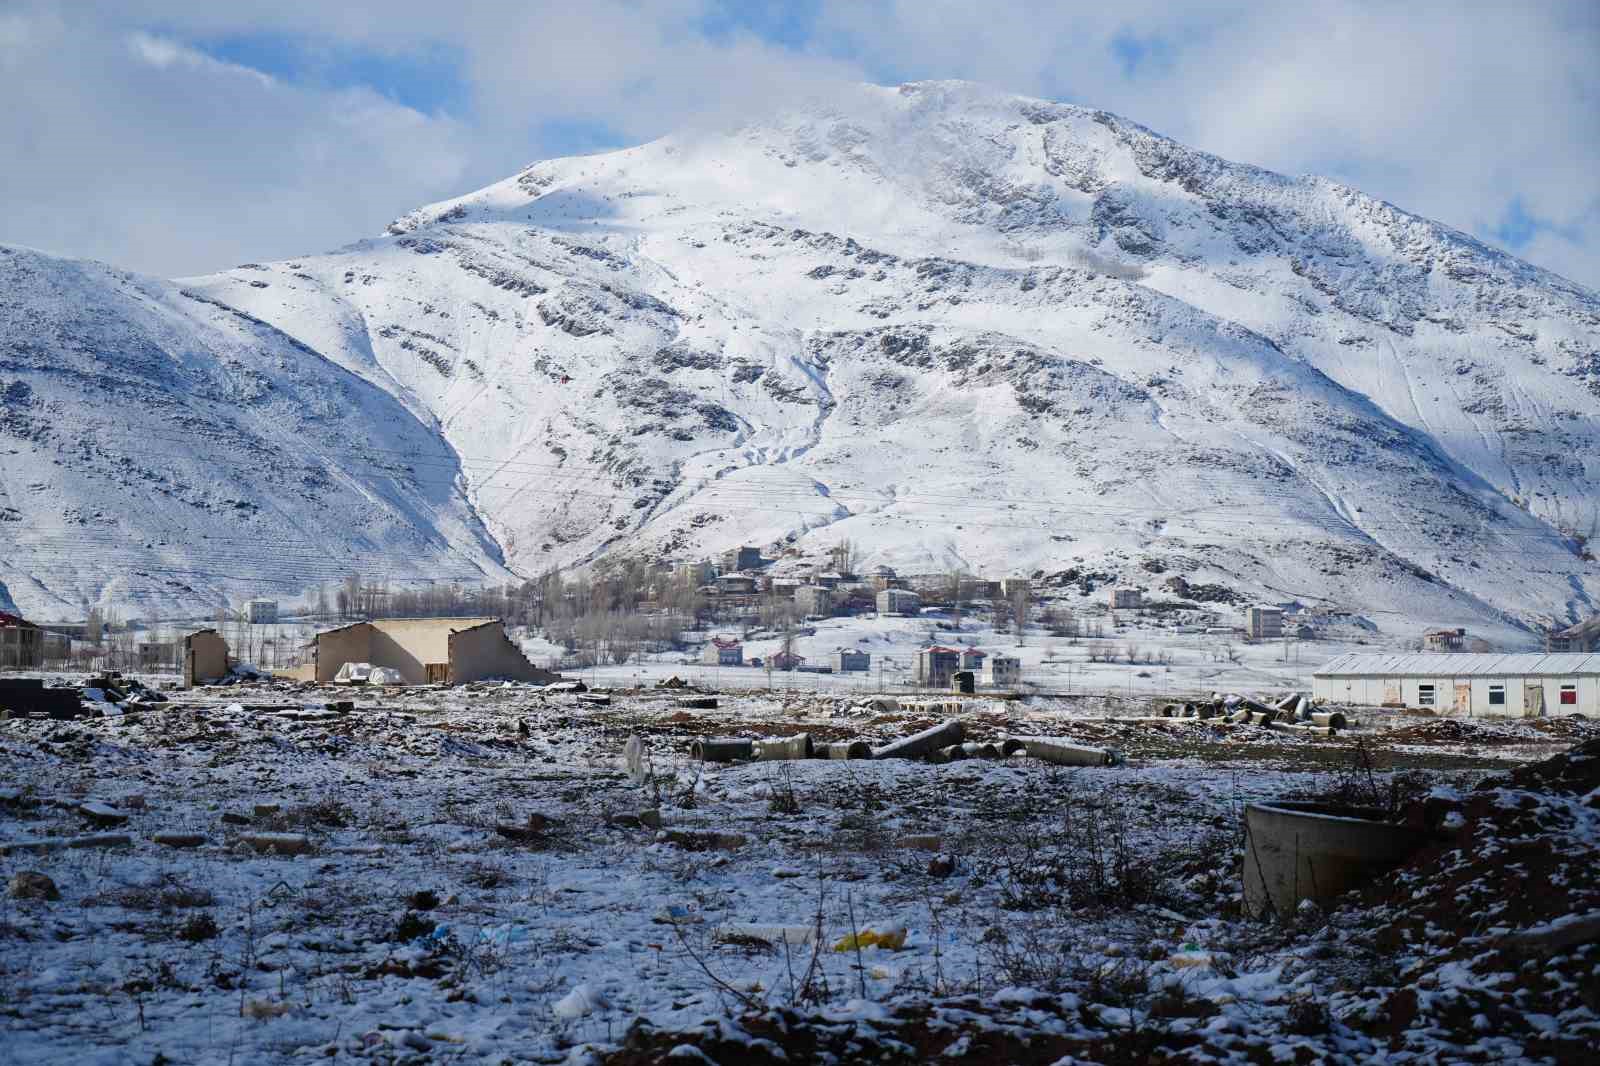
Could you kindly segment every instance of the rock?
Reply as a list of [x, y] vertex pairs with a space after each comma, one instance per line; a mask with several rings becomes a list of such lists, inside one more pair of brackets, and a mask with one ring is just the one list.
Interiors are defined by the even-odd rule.
[[641, 828], [642, 824], [641, 818], [637, 815], [622, 813], [608, 815], [607, 821], [612, 827], [634, 829]]
[[259, 803], [254, 805], [253, 812], [255, 818], [262, 818], [277, 814], [281, 812], [281, 805], [273, 803]]
[[897, 842], [897, 846], [902, 849], [913, 850], [932, 851], [936, 852], [942, 850], [942, 838], [937, 835], [910, 835], [900, 838]]
[[747, 839], [743, 834], [676, 830], [663, 833], [660, 838], [673, 845], [691, 851], [720, 850], [735, 850], [747, 844]]
[[926, 874], [931, 877], [940, 878], [948, 877], [956, 871], [956, 859], [949, 855], [938, 855], [929, 861]]
[[9, 883], [9, 894], [12, 898], [53, 901], [60, 899], [60, 892], [51, 878], [44, 874], [36, 871], [22, 871], [13, 876]]
[[649, 809], [641, 812], [637, 817], [640, 824], [649, 828], [658, 830], [662, 828], [664, 821], [660, 812], [658, 809]]
[[153, 843], [169, 847], [186, 848], [197, 847], [205, 844], [207, 840], [205, 835], [197, 833], [169, 832], [155, 833], [149, 838]]
[[559, 824], [554, 819], [537, 812], [531, 812], [524, 824], [502, 823], [495, 826], [496, 833], [504, 837], [521, 842], [533, 842], [543, 840], [549, 831]]
[[226, 824], [241, 825], [246, 825], [250, 824], [252, 820], [250, 816], [233, 812], [224, 812], [221, 816], [222, 821]]
[[258, 852], [285, 855], [298, 855], [308, 853], [311, 849], [310, 839], [302, 834], [261, 833], [244, 835], [241, 839]]
[[72, 849], [119, 847], [131, 845], [132, 841], [129, 836], [122, 834], [92, 834], [78, 837], [68, 838], [65, 843], [66, 847]]
[[124, 809], [134, 811], [141, 811], [146, 809], [147, 804], [146, 797], [142, 794], [135, 794], [122, 797], [119, 801], [120, 806]]
[[109, 828], [121, 826], [128, 821], [129, 815], [98, 801], [89, 801], [78, 805], [78, 813], [97, 825]]

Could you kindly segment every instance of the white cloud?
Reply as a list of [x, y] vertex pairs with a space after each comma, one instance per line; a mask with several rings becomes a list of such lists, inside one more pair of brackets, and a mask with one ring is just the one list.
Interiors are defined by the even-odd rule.
[[170, 38], [90, 27], [42, 12], [21, 23], [27, 47], [0, 47], [0, 81], [21, 88], [12, 105], [0, 110], [0, 142], [13, 150], [0, 175], [0, 240], [32, 245], [53, 252], [101, 259], [132, 269], [168, 276], [217, 269], [245, 260], [294, 256], [381, 231], [386, 222], [423, 201], [457, 192], [474, 153], [467, 131], [454, 119], [423, 115], [362, 89], [328, 92], [296, 88], [236, 64], [223, 63]]
[[[1351, 0], [1292, 6], [1264, 0], [1042, 4], [1033, 0], [823, 0], [813, 43], [796, 51], [739, 33], [710, 39], [700, 30], [712, 0], [529, 0], [513, 6], [493, 0], [231, 0], [143, 0], [135, 17], [124, 3], [83, 1], [0, 18], [0, 73], [39, 100], [38, 118], [0, 113], [0, 138], [24, 138], [23, 162], [0, 177], [7, 186], [0, 237], [160, 270], [213, 268], [243, 258], [309, 252], [376, 230], [392, 214], [496, 179], [545, 151], [536, 134], [542, 122], [591, 123], [634, 142], [700, 122], [723, 122], [844, 80], [960, 77], [1107, 108], [1203, 149], [1291, 173], [1321, 172], [1461, 229], [1491, 236], [1513, 202], [1543, 224], [1520, 254], [1600, 287], [1600, 137], [1600, 7], [1588, 0], [1488, 6], [1429, 0], [1403, 5]], [[376, 95], [285, 84], [207, 57], [194, 41], [254, 33], [396, 54], [443, 48], [460, 57], [471, 113], [424, 116]]]

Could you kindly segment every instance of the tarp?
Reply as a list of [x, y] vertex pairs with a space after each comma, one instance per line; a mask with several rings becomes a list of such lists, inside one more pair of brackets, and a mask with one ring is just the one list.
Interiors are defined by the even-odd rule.
[[388, 685], [404, 684], [404, 678], [400, 671], [392, 668], [376, 667], [369, 663], [358, 663], [348, 662], [341, 665], [334, 679], [334, 683], [355, 684]]
[[356, 683], [367, 683], [374, 669], [371, 663], [356, 663], [348, 662], [341, 665], [334, 679], [335, 683], [351, 684]]

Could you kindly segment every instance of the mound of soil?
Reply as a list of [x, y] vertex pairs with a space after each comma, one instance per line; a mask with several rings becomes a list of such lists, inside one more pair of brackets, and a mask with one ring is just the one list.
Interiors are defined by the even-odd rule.
[[1593, 1062], [1600, 1026], [1600, 804], [1600, 741], [1591, 741], [1552, 758], [1483, 780], [1468, 794], [1442, 789], [1407, 809], [1408, 822], [1436, 827], [1442, 838], [1366, 891], [1363, 911], [1348, 909], [1337, 918], [1361, 927], [1395, 966], [1394, 986], [1345, 992], [1339, 1013], [1369, 1017], [1393, 1050], [1431, 1055], [1442, 1035], [1461, 1052], [1474, 1047], [1499, 1049], [1483, 1061], [1527, 1055], [1565, 1063]]

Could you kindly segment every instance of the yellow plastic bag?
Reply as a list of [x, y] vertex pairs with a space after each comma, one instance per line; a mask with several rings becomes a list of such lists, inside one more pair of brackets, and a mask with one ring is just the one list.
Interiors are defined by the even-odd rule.
[[881, 932], [866, 929], [854, 934], [846, 935], [834, 945], [834, 952], [849, 952], [859, 949], [877, 947], [889, 950], [899, 950], [904, 947], [907, 936], [907, 928], [902, 927]]

